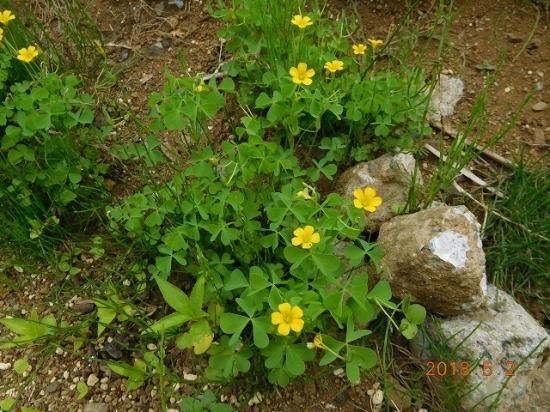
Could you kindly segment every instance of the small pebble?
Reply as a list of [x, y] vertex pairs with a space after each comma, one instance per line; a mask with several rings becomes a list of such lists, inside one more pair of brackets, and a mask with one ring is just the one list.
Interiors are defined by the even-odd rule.
[[99, 378], [94, 374], [90, 374], [88, 377], [86, 382], [88, 386], [92, 387], [98, 383], [99, 382]]
[[184, 373], [183, 376], [184, 380], [190, 381], [194, 381], [197, 380], [198, 376], [194, 374], [192, 374]]
[[61, 347], [57, 347], [55, 353], [58, 355], [63, 355], [64, 352], [62, 348]]
[[7, 370], [11, 367], [11, 363], [0, 363], [0, 370]]
[[153, 343], [149, 343], [147, 346], [147, 349], [150, 351], [155, 351], [157, 350], [157, 346]]
[[548, 104], [546, 102], [542, 102], [542, 101], [535, 104], [531, 107], [533, 111], [537, 112], [539, 111], [543, 111], [547, 109], [548, 108]]

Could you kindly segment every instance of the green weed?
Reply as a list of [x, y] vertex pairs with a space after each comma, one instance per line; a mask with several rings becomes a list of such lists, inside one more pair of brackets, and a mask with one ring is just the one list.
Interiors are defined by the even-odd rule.
[[546, 319], [550, 319], [550, 266], [548, 262], [548, 256], [550, 252], [550, 199], [548, 195], [550, 191], [550, 169], [542, 164], [530, 167], [520, 162], [510, 179], [504, 181], [498, 189], [504, 194], [504, 198], [495, 198], [491, 204], [484, 233], [488, 266], [492, 282], [514, 295], [542, 306]]

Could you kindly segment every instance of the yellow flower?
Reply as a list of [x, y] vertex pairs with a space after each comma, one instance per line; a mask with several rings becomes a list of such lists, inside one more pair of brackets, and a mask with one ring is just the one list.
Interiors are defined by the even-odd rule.
[[375, 49], [379, 46], [383, 44], [383, 40], [372, 39], [368, 39], [368, 42], [373, 49]]
[[313, 341], [313, 345], [315, 348], [319, 348], [319, 349], [323, 348], [323, 344], [322, 335], [320, 334], [316, 334]]
[[312, 85], [312, 80], [311, 78], [315, 75], [315, 71], [312, 69], [308, 69], [306, 63], [299, 63], [297, 67], [293, 67], [288, 71], [292, 77], [292, 81], [297, 84]]
[[24, 62], [28, 63], [32, 61], [39, 53], [38, 49], [34, 46], [28, 46], [30, 47], [20, 49], [18, 52], [17, 59]]
[[200, 93], [204, 91], [207, 91], [208, 87], [207, 86], [203, 84], [200, 84], [194, 87], [194, 91]]
[[278, 311], [271, 313], [271, 321], [273, 325], [278, 325], [277, 331], [279, 335], [286, 336], [291, 332], [289, 331], [299, 332], [303, 329], [304, 323], [302, 309], [297, 306], [292, 306], [288, 303], [283, 303], [278, 305]]
[[383, 201], [381, 197], [377, 196], [376, 189], [371, 187], [367, 187], [364, 189], [357, 188], [353, 193], [355, 198], [353, 202], [355, 207], [370, 212], [376, 212], [377, 207], [381, 205]]
[[4, 30], [0, 28], [0, 41], [3, 40], [4, 34]]
[[293, 232], [294, 236], [291, 241], [293, 246], [300, 246], [304, 249], [309, 249], [315, 244], [320, 243], [320, 236], [318, 232], [314, 232], [314, 226], [307, 225], [307, 226], [298, 228]]
[[342, 61], [338, 60], [333, 60], [333, 61], [325, 63], [324, 68], [327, 69], [328, 72], [335, 73], [336, 71], [340, 71], [343, 70], [344, 64]]
[[296, 15], [292, 17], [291, 23], [297, 26], [301, 29], [304, 29], [308, 26], [312, 25], [313, 23], [310, 17], [306, 16], [298, 15]]
[[307, 188], [304, 189], [296, 193], [296, 197], [301, 198], [305, 200], [309, 200], [313, 198], [312, 197], [309, 192], [309, 189]]
[[5, 25], [11, 20], [15, 19], [15, 17], [10, 10], [2, 10], [4, 11], [0, 12], [0, 23], [4, 24]]
[[356, 44], [352, 46], [353, 52], [356, 55], [364, 55], [367, 48], [368, 47], [364, 44], [360, 43], [361, 44]]

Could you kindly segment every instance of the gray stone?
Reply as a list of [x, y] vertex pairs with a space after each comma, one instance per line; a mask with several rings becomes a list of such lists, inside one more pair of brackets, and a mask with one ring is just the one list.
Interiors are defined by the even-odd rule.
[[539, 111], [543, 111], [547, 109], [548, 108], [548, 104], [546, 102], [542, 102], [542, 101], [535, 104], [531, 107], [533, 111], [537, 112]]
[[400, 297], [411, 296], [413, 300], [424, 305], [433, 312], [446, 316], [455, 315], [477, 308], [484, 302], [486, 295], [485, 257], [479, 232], [480, 226], [475, 217], [465, 206], [440, 206], [427, 209], [413, 214], [395, 217], [381, 226], [378, 241], [385, 253], [381, 261], [382, 278], [388, 280], [395, 295]]
[[507, 33], [506, 36], [509, 42], [514, 43], [522, 43], [524, 39], [523, 38], [523, 37], [514, 33]]
[[[495, 401], [501, 388], [506, 384], [494, 411], [500, 412], [517, 411], [546, 412], [550, 401], [550, 387], [547, 382], [550, 377], [550, 337], [544, 328], [508, 294], [491, 285], [488, 288], [487, 303], [480, 308], [470, 313], [445, 319], [432, 319], [427, 321], [425, 330], [432, 342], [445, 342], [450, 348], [455, 350], [459, 360], [468, 362], [472, 371], [466, 378], [465, 392], [461, 398], [463, 410], [471, 410], [476, 404], [481, 403], [474, 411], [489, 411], [489, 405]], [[418, 334], [413, 343], [413, 351], [424, 360], [436, 360], [430, 349], [425, 334]]]
[[83, 406], [83, 412], [109, 412], [109, 405], [105, 403], [98, 403], [90, 402]]
[[460, 78], [447, 75], [441, 74], [438, 82], [435, 86], [431, 96], [430, 105], [430, 109], [428, 113], [428, 120], [431, 122], [441, 122], [442, 119], [453, 114], [456, 105], [463, 96], [464, 90], [464, 83]]
[[[366, 224], [368, 229], [374, 231], [379, 229], [380, 225], [393, 217], [406, 205], [412, 180], [415, 175], [415, 158], [410, 154], [400, 153], [394, 156], [387, 154], [367, 162], [360, 163], [344, 171], [335, 183], [335, 190], [344, 197], [353, 199], [353, 193], [355, 189], [370, 186], [376, 189], [378, 195], [384, 200], [374, 213], [366, 213]], [[416, 173], [416, 185], [422, 185], [422, 179], [419, 169]]]
[[74, 311], [79, 314], [87, 314], [92, 312], [95, 308], [95, 303], [92, 301], [79, 301], [81, 302], [76, 302], [72, 307], [73, 311]]

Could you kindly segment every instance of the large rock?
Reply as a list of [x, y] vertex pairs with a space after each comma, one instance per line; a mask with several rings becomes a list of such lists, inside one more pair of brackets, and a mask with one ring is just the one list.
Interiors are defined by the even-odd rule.
[[[493, 286], [489, 286], [487, 303], [476, 311], [452, 318], [429, 320], [425, 326], [431, 341], [441, 345], [442, 341], [456, 352], [457, 363], [467, 362], [472, 370], [465, 378], [464, 392], [460, 398], [464, 410], [487, 411], [492, 403], [496, 401], [500, 390], [505, 385], [495, 409], [490, 410], [500, 412], [519, 411], [540, 412], [547, 411], [550, 404], [550, 387], [547, 382], [550, 377], [550, 337], [544, 328], [532, 317], [509, 295]], [[435, 358], [424, 334], [418, 334], [413, 343], [413, 350], [423, 359], [438, 362]], [[459, 372], [455, 378], [461, 379]]]
[[[373, 231], [378, 230], [381, 224], [387, 221], [397, 214], [398, 210], [403, 208], [407, 202], [410, 187], [415, 171], [415, 158], [410, 154], [401, 153], [394, 156], [387, 154], [371, 161], [360, 163], [346, 170], [337, 180], [335, 184], [335, 190], [344, 197], [353, 198], [353, 193], [356, 188], [374, 187], [382, 198], [383, 202], [374, 213], [367, 213], [367, 228]], [[419, 169], [416, 173], [416, 184], [423, 184]]]
[[464, 87], [464, 83], [460, 78], [447, 75], [441, 73], [438, 83], [436, 84], [431, 96], [430, 104], [428, 114], [428, 120], [433, 123], [441, 122], [443, 118], [447, 117], [453, 114], [456, 105], [463, 95]]
[[464, 206], [439, 206], [408, 215], [396, 217], [381, 226], [378, 240], [384, 251], [384, 256], [381, 261], [382, 278], [388, 280], [395, 295], [402, 297], [410, 294], [414, 301], [421, 303], [433, 312], [443, 315], [455, 315], [479, 307], [484, 301], [487, 290], [485, 259], [479, 231], [480, 227], [473, 214]]

